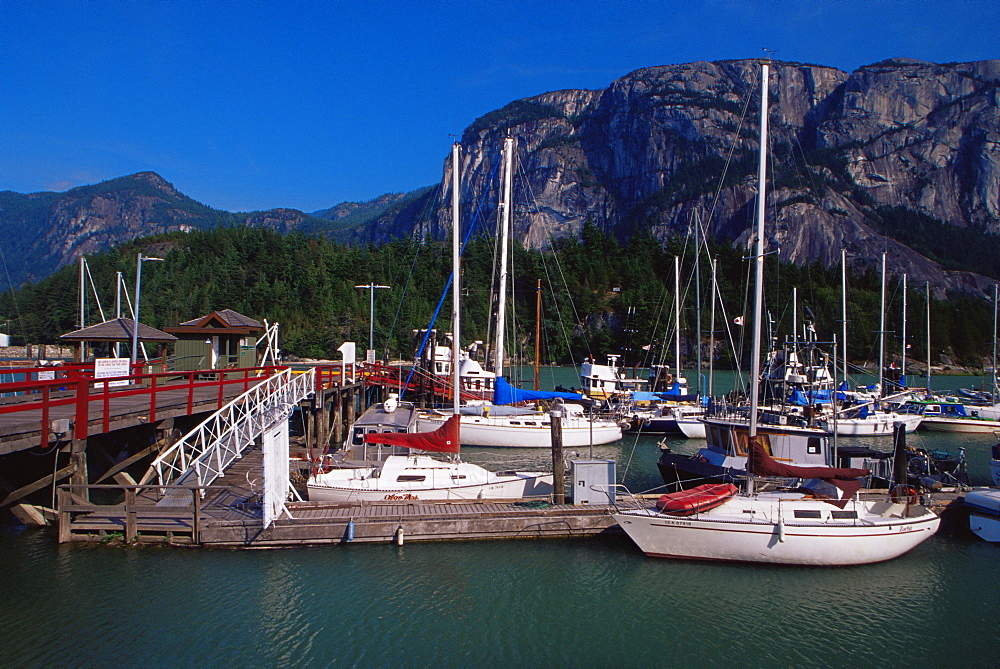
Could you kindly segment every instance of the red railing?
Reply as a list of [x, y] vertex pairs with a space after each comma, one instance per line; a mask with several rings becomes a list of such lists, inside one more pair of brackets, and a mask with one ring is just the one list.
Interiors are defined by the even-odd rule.
[[[156, 421], [157, 399], [165, 393], [186, 389], [185, 411], [193, 414], [196, 390], [202, 388], [217, 388], [215, 403], [218, 409], [226, 402], [226, 390], [235, 387], [242, 393], [261, 378], [265, 378], [286, 368], [282, 366], [263, 367], [150, 373], [94, 380], [92, 367], [86, 371], [80, 367], [59, 369], [54, 380], [37, 379], [0, 384], [0, 397], [8, 397], [7, 401], [0, 401], [0, 414], [13, 414], [40, 411], [41, 446], [47, 445], [52, 408], [72, 406], [73, 437], [77, 439], [87, 438], [90, 409], [93, 403], [101, 403], [101, 431], [108, 432], [112, 418], [110, 405], [113, 399], [132, 397], [146, 397], [145, 401], [132, 405], [131, 410], [148, 411], [148, 422]], [[47, 368], [30, 368], [36, 372]]]
[[[167, 392], [175, 393], [179, 388], [187, 390], [184, 405], [186, 413], [193, 413], [197, 390], [215, 387], [215, 406], [220, 409], [227, 400], [226, 390], [236, 387], [243, 393], [257, 380], [287, 368], [281, 366], [145, 373], [140, 373], [148, 363], [135, 363], [130, 376], [94, 379], [93, 363], [69, 363], [60, 366], [1, 368], [0, 374], [20, 376], [22, 380], [0, 384], [0, 415], [6, 415], [39, 411], [39, 418], [26, 418], [25, 423], [29, 425], [38, 419], [41, 433], [40, 442], [43, 447], [49, 443], [50, 423], [55, 413], [71, 420], [74, 439], [82, 439], [88, 437], [91, 409], [96, 403], [101, 407], [100, 426], [102, 432], [109, 432], [114, 417], [111, 410], [112, 401], [122, 398], [143, 397], [147, 399], [131, 406], [129, 412], [146, 411], [149, 423], [157, 420], [157, 399]], [[377, 363], [373, 365], [346, 365], [346, 382], [360, 382], [370, 386], [381, 385], [399, 389], [410, 369]], [[323, 389], [343, 385], [345, 367], [341, 364], [314, 365], [316, 390], [319, 395]], [[53, 379], [38, 379], [38, 372], [52, 372]], [[73, 407], [72, 411], [52, 411], [60, 407]]]

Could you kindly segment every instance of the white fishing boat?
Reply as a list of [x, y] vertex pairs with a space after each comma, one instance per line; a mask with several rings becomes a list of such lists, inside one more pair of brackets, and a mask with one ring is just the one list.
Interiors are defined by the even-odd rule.
[[982, 416], [977, 407], [967, 405], [954, 399], [940, 399], [910, 400], [902, 407], [901, 412], [921, 416], [922, 420], [920, 426], [925, 429], [933, 431], [964, 433], [991, 433], [1000, 431], [1000, 420], [995, 420]]
[[[759, 438], [757, 429], [763, 301], [763, 278], [768, 78], [769, 63], [762, 63], [760, 152], [752, 362], [750, 408], [747, 437], [748, 470], [751, 474], [806, 479], [823, 477], [808, 487], [815, 491], [811, 498], [800, 492], [755, 492], [754, 476], [749, 476], [741, 493], [731, 483], [705, 491], [710, 503], [675, 505], [671, 496], [690, 495], [691, 490], [662, 496], [656, 507], [613, 513], [615, 520], [647, 556], [824, 566], [864, 564], [896, 558], [934, 534], [941, 521], [904, 486], [894, 489], [897, 494], [893, 500], [863, 501], [855, 496], [861, 485], [857, 478], [867, 473], [863, 470], [822, 467], [794, 467], [777, 462], [767, 453], [768, 441]], [[825, 487], [840, 495], [823, 499]], [[902, 454], [901, 438], [896, 453]]]

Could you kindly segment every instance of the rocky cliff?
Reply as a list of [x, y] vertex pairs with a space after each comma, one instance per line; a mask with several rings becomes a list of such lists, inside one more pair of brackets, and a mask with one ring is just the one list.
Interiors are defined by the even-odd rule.
[[[930, 281], [937, 290], [987, 291], [991, 280], [968, 272], [951, 271], [886, 232], [886, 212], [898, 208], [920, 213], [939, 222], [983, 233], [983, 244], [995, 243], [999, 232], [1000, 139], [1000, 61], [940, 65], [910, 60], [894, 60], [867, 66], [849, 74], [823, 66], [774, 62], [769, 93], [771, 187], [768, 228], [769, 246], [788, 262], [836, 264], [845, 247], [853, 264], [873, 265], [884, 251], [895, 274], [906, 272], [914, 282]], [[660, 240], [685, 232], [698, 219], [716, 239], [746, 244], [752, 225], [758, 143], [759, 69], [758, 61], [725, 61], [645, 68], [626, 75], [601, 91], [558, 91], [518, 101], [475, 121], [462, 136], [464, 219], [469, 220], [496, 168], [503, 136], [516, 137], [518, 171], [513, 222], [515, 234], [528, 246], [543, 248], [562, 237], [578, 234], [586, 221], [624, 238], [637, 229], [649, 229]], [[450, 165], [446, 163], [435, 215], [417, 234], [440, 238], [450, 226]], [[495, 207], [496, 187], [485, 199]]]

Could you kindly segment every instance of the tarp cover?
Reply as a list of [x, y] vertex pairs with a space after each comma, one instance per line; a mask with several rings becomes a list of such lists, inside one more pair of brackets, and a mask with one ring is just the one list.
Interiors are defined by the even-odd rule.
[[579, 402], [585, 399], [582, 394], [572, 393], [528, 390], [517, 388], [511, 385], [502, 377], [496, 377], [493, 402], [498, 405], [509, 404], [520, 402], [553, 399], [559, 398]]
[[841, 499], [845, 500], [850, 498], [862, 487], [862, 483], [856, 479], [869, 475], [869, 470], [854, 468], [810, 467], [787, 465], [776, 461], [768, 455], [756, 440], [752, 440], [747, 465], [749, 471], [755, 475], [807, 479], [820, 479], [828, 482], [842, 492]]
[[399, 446], [427, 451], [450, 453], [460, 453], [460, 416], [453, 415], [439, 428], [431, 432], [421, 433], [395, 433], [391, 432], [379, 433], [374, 432], [365, 434], [364, 443], [375, 443]]

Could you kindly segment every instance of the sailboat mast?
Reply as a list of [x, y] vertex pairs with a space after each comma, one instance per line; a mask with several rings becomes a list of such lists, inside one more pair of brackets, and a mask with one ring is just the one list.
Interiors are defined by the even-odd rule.
[[503, 180], [503, 193], [501, 205], [500, 236], [499, 281], [497, 307], [497, 325], [494, 352], [494, 371], [497, 377], [502, 376], [505, 362], [504, 340], [505, 330], [508, 241], [511, 219], [510, 214], [512, 186], [513, 138], [508, 137], [504, 139], [503, 158], [504, 163]]
[[754, 330], [752, 340], [750, 384], [750, 418], [748, 434], [751, 439], [757, 435], [761, 340], [762, 328], [764, 261], [764, 225], [766, 209], [766, 169], [768, 120], [767, 111], [768, 105], [769, 63], [763, 62], [761, 72], [762, 81], [761, 93], [760, 138], [758, 176], [758, 190], [755, 271], [754, 314]]
[[535, 331], [534, 379], [533, 390], [539, 390], [539, 370], [540, 350], [541, 328], [541, 279], [537, 279], [536, 294]]
[[930, 303], [929, 280], [925, 284], [926, 318], [926, 334], [927, 356], [927, 367], [926, 371], [927, 385], [926, 391], [928, 396], [931, 394], [931, 347], [930, 324]]
[[884, 343], [885, 333], [885, 310], [886, 288], [886, 255], [883, 251], [881, 258], [881, 286], [880, 309], [879, 353], [879, 368], [878, 373], [879, 397], [885, 396], [884, 379], [884, 363], [885, 347]]
[[711, 399], [714, 395], [714, 380], [715, 324], [716, 310], [717, 278], [717, 260], [714, 258], [711, 259], [711, 294], [709, 350], [709, 363], [708, 396]]
[[994, 405], [999, 402], [997, 395], [998, 388], [997, 365], [997, 347], [998, 325], [998, 286], [994, 283], [994, 308], [993, 331], [992, 369], [992, 391], [991, 400]]
[[461, 401], [460, 392], [460, 288], [460, 250], [461, 246], [460, 201], [460, 143], [454, 142], [452, 149], [452, 234], [453, 238], [452, 251], [453, 276], [452, 291], [452, 370], [453, 414], [458, 415]]
[[680, 322], [680, 301], [681, 297], [680, 290], [680, 278], [679, 257], [675, 255], [675, 283], [674, 281], [675, 294], [675, 380], [678, 384], [681, 383], [682, 374], [681, 369], [681, 345]]
[[695, 339], [696, 353], [697, 383], [697, 393], [700, 398], [703, 394], [702, 365], [702, 355], [701, 336], [702, 332], [701, 321], [701, 310], [702, 304], [701, 300], [700, 277], [700, 253], [701, 249], [700, 236], [700, 219], [696, 214], [695, 225], [695, 262], [694, 269], [695, 273], [696, 321], [696, 335]]
[[841, 256], [841, 272], [842, 310], [842, 343], [843, 351], [842, 355], [843, 361], [843, 381], [848, 383], [848, 363], [847, 330], [847, 308], [846, 261], [846, 249], [842, 249]]
[[902, 312], [901, 335], [902, 339], [901, 354], [900, 377], [899, 390], [902, 390], [906, 374], [906, 359], [907, 337], [906, 327], [907, 323], [907, 276], [905, 272], [902, 276]]

